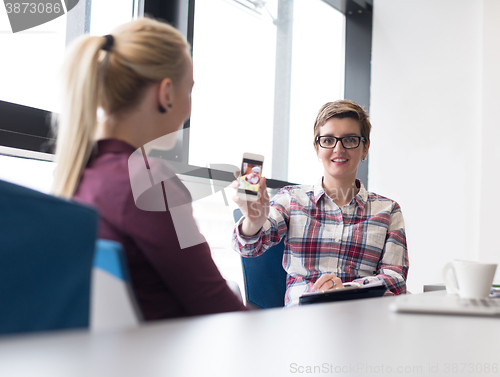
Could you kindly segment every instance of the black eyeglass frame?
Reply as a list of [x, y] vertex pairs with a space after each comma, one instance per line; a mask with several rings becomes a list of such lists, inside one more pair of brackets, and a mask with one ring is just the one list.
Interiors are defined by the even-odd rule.
[[[366, 142], [366, 139], [362, 136], [352, 136], [338, 137], [325, 135], [323, 136], [317, 136], [316, 138], [316, 142], [321, 148], [328, 149], [334, 149], [338, 143], [338, 141], [340, 141], [344, 149], [354, 149], [358, 148], [361, 142]], [[331, 147], [326, 147], [322, 146], [320, 142], [321, 138], [333, 138], [336, 140], [335, 144]], [[354, 138], [358, 139], [358, 142], [357, 146], [353, 147], [346, 147], [343, 142], [344, 141], [342, 140], [347, 138]]]

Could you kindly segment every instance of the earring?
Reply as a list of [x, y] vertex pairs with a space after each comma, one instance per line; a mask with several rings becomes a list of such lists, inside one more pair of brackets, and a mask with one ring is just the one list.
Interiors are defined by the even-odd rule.
[[166, 113], [166, 109], [160, 104], [159, 103], [158, 108], [159, 112], [162, 113]]

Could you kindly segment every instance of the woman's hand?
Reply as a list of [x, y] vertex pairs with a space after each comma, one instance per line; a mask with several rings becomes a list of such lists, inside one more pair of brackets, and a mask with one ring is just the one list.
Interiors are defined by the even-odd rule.
[[341, 279], [336, 276], [336, 275], [332, 273], [333, 274], [325, 274], [320, 277], [314, 284], [312, 288], [312, 291], [318, 291], [322, 292], [327, 290], [332, 289], [342, 288], [343, 286]]
[[[247, 201], [243, 199], [237, 194], [233, 198], [233, 200], [238, 206], [245, 217], [241, 225], [240, 231], [245, 236], [252, 236], [259, 232], [267, 219], [269, 214], [270, 203], [269, 196], [267, 192], [266, 180], [263, 176], [260, 181], [258, 196], [256, 201]], [[239, 184], [238, 180], [232, 182], [232, 187], [238, 191]], [[240, 173], [238, 171], [235, 175]]]

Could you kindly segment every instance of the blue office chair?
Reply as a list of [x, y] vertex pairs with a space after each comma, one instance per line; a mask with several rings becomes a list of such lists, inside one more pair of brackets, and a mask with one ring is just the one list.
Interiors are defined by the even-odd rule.
[[91, 330], [105, 330], [137, 326], [144, 320], [132, 288], [125, 257], [125, 253], [121, 244], [114, 241], [99, 239], [96, 243], [95, 254], [92, 275], [91, 306]]
[[97, 226], [98, 215], [93, 209], [0, 180], [0, 334], [8, 334], [26, 332], [88, 327], [89, 322], [90, 280]]
[[[284, 238], [280, 243], [272, 247], [258, 257], [241, 257], [243, 270], [245, 288], [246, 294], [247, 306], [256, 309], [260, 308], [264, 309], [284, 306], [284, 301], [286, 289], [286, 280], [287, 274], [282, 265], [284, 249]], [[240, 209], [235, 209], [233, 216], [236, 223], [242, 216]]]

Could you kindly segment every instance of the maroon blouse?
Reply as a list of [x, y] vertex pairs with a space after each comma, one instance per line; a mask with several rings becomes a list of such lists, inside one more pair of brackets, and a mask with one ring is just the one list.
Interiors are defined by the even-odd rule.
[[[129, 174], [129, 158], [136, 150], [125, 142], [113, 139], [98, 141], [96, 152], [86, 168], [74, 197], [77, 202], [90, 205], [98, 210], [100, 216], [99, 237], [120, 242], [124, 247], [133, 287], [145, 319], [152, 320], [232, 311], [245, 310], [244, 306], [226, 284], [212, 259], [209, 247], [196, 228], [192, 238], [202, 241], [192, 246], [181, 245], [177, 235], [174, 222], [170, 211], [161, 210], [147, 211], [138, 208], [134, 199]], [[171, 169], [167, 174], [172, 178], [161, 182], [162, 205], [168, 209], [168, 203], [182, 202], [182, 215], [189, 222], [193, 223], [190, 193]], [[162, 169], [170, 169], [162, 163]], [[175, 215], [179, 216], [178, 207]]]

